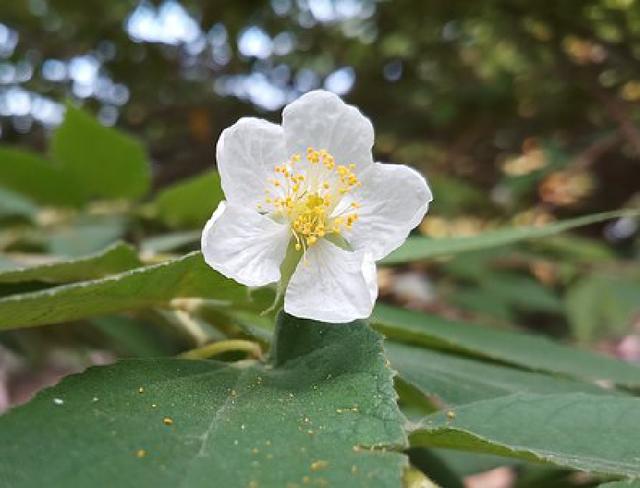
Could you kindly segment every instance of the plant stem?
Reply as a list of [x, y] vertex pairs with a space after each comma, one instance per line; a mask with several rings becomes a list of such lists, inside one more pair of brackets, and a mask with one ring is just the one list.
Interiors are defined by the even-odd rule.
[[258, 358], [262, 357], [262, 351], [260, 345], [257, 343], [252, 341], [239, 339], [219, 341], [201, 347], [190, 350], [179, 355], [180, 358], [187, 359], [206, 359], [226, 352], [235, 351], [245, 351], [252, 357]]

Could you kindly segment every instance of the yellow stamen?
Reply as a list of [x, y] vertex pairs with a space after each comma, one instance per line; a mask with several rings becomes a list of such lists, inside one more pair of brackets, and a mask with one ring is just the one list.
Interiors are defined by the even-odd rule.
[[257, 205], [260, 212], [272, 214], [275, 219], [285, 219], [289, 221], [295, 242], [295, 250], [304, 252], [328, 234], [339, 234], [345, 229], [350, 229], [358, 219], [357, 209], [361, 206], [356, 202], [352, 202], [349, 207], [349, 213], [343, 211], [338, 215], [332, 216], [342, 197], [361, 185], [355, 172], [356, 166], [353, 162], [346, 165], [337, 165], [335, 159], [327, 150], [308, 147], [305, 160], [298, 154], [292, 155], [289, 161], [274, 167], [275, 174], [280, 178], [270, 178], [268, 182], [277, 188], [283, 188], [284, 195], [272, 195], [267, 189], [265, 201], [269, 206]]

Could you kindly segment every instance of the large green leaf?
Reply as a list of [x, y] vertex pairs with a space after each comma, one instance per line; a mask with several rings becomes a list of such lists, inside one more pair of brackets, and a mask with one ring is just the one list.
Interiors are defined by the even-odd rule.
[[609, 380], [622, 385], [640, 387], [640, 369], [636, 366], [589, 352], [563, 346], [541, 336], [511, 332], [446, 320], [438, 317], [378, 304], [374, 310], [371, 321], [388, 336], [399, 340], [491, 359], [533, 370], [559, 373], [573, 377], [594, 380]]
[[100, 279], [60, 286], [41, 291], [14, 295], [0, 299], [0, 329], [6, 329], [55, 323], [162, 305], [177, 297], [201, 297], [219, 300], [222, 305], [238, 302], [247, 303], [246, 289], [232, 280], [226, 278], [214, 271], [205, 264], [199, 252], [195, 252], [178, 259], [155, 265], [142, 267]]
[[397, 250], [384, 259], [383, 262], [388, 264], [401, 263], [428, 259], [501, 246], [523, 240], [546, 237], [575, 228], [621, 217], [634, 217], [640, 215], [640, 210], [622, 210], [601, 213], [579, 217], [542, 226], [529, 226], [506, 228], [487, 232], [471, 237], [461, 237], [434, 239], [423, 237], [411, 237]]
[[27, 151], [4, 147], [0, 147], [0, 186], [27, 196], [37, 203], [48, 205], [77, 205], [83, 202], [83, 195], [78, 185], [59, 167], [52, 164], [36, 154]]
[[387, 341], [385, 349], [393, 367], [404, 381], [409, 383], [429, 397], [434, 397], [446, 406], [458, 405], [515, 393], [524, 392], [549, 394], [550, 393], [587, 392], [606, 395], [607, 391], [594, 385], [511, 368], [448, 355], [416, 347], [412, 347]]
[[24, 268], [4, 270], [0, 272], [0, 283], [14, 283], [32, 281], [38, 281], [52, 283], [65, 283], [99, 278], [109, 274], [114, 274], [140, 266], [141, 263], [134, 248], [124, 243], [117, 243], [96, 254], [79, 258]]
[[384, 362], [380, 337], [360, 321], [339, 327], [284, 316], [281, 321], [273, 366], [247, 361], [235, 364], [169, 359], [123, 361], [112, 366], [91, 369], [39, 394], [32, 402], [0, 418], [0, 480], [14, 488], [33, 486], [176, 487], [218, 486], [227, 488], [304, 486], [399, 487], [407, 457], [395, 451], [406, 446], [403, 419], [396, 406], [391, 371]]
[[51, 150], [53, 159], [57, 162], [67, 175], [70, 175], [78, 186], [85, 198], [137, 198], [146, 194], [150, 186], [150, 168], [145, 151], [139, 142], [115, 129], [102, 126], [99, 122], [80, 109], [68, 105], [63, 124], [57, 128], [52, 139]]
[[151, 211], [162, 221], [170, 227], [189, 228], [201, 228], [211, 216], [220, 201], [224, 199], [224, 195], [222, 191], [219, 174], [212, 170], [198, 176], [180, 182], [160, 192], [150, 205]]
[[517, 394], [473, 403], [458, 407], [453, 411], [431, 415], [423, 420], [410, 435], [411, 444], [415, 446], [446, 447], [495, 454], [528, 460], [544, 462], [575, 469], [601, 473], [634, 477], [640, 476], [640, 459], [638, 445], [640, 434], [640, 399], [631, 397], [590, 395], [582, 393], [569, 393], [549, 395]]

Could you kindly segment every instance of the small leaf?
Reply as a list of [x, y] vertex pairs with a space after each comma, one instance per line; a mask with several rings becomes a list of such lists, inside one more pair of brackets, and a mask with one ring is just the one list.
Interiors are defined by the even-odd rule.
[[203, 174], [178, 183], [161, 191], [150, 205], [152, 210], [160, 220], [170, 227], [185, 228], [199, 228], [204, 225], [218, 205], [224, 198], [221, 186], [219, 174], [215, 171], [210, 171]]
[[[122, 273], [91, 281], [85, 281], [34, 292], [14, 295], [0, 299], [0, 329], [6, 329], [55, 323], [156, 306], [166, 305], [171, 299], [179, 297], [199, 297], [219, 300], [221, 305], [241, 304], [248, 308], [246, 289], [237, 283], [218, 274], [205, 264], [199, 252], [195, 252], [178, 259], [155, 265], [141, 267]], [[264, 306], [264, 302], [252, 305], [258, 307]]]
[[391, 371], [385, 366], [380, 337], [360, 321], [338, 327], [284, 316], [279, 325], [280, 334], [299, 338], [280, 345], [277, 368], [250, 361], [230, 364], [215, 361], [166, 359], [122, 361], [112, 366], [93, 368], [39, 394], [32, 402], [0, 418], [0, 479], [14, 488], [33, 486], [94, 486], [99, 479], [111, 486], [200, 487], [204, 486], [279, 488], [287, 486], [399, 487], [408, 460], [398, 450], [406, 446], [403, 419], [396, 406]]
[[387, 341], [385, 349], [393, 367], [404, 381], [419, 389], [424, 395], [437, 398], [447, 406], [459, 405], [521, 392], [546, 394], [551, 393], [586, 392], [596, 394], [612, 394], [610, 392], [591, 384], [530, 372], [440, 353], [416, 347], [407, 346]]
[[136, 252], [130, 245], [123, 243], [117, 243], [96, 254], [80, 258], [18, 269], [2, 270], [0, 274], [0, 283], [14, 283], [32, 281], [37, 281], [51, 283], [67, 283], [77, 281], [94, 279], [131, 269], [141, 265]]
[[46, 205], [76, 206], [84, 202], [83, 195], [75, 181], [59, 167], [52, 164], [35, 153], [13, 148], [0, 147], [0, 186], [29, 197], [35, 202]]
[[452, 351], [503, 362], [532, 370], [563, 374], [572, 377], [593, 380], [609, 380], [621, 385], [640, 387], [640, 369], [636, 366], [586, 351], [563, 346], [541, 336], [511, 332], [446, 320], [438, 317], [382, 305], [377, 305], [370, 320], [377, 330], [394, 339], [424, 345], [428, 347]]
[[640, 435], [640, 398], [589, 395], [582, 393], [547, 395], [519, 394], [473, 403], [458, 407], [448, 414], [440, 413], [426, 417], [409, 436], [412, 446], [443, 447], [495, 454], [598, 473], [635, 477], [640, 476], [640, 459], [638, 455], [638, 439]]
[[0, 186], [0, 219], [15, 217], [23, 217], [30, 221], [39, 211], [38, 206], [25, 196], [22, 194], [7, 189]]
[[[52, 159], [57, 162], [67, 175], [71, 176], [86, 199], [102, 198], [107, 199], [128, 198], [132, 199], [142, 197], [148, 192], [150, 185], [150, 168], [145, 151], [138, 141], [115, 129], [102, 126], [99, 122], [82, 110], [68, 104], [63, 124], [56, 129], [51, 144]], [[60, 187], [54, 186], [56, 192], [60, 191]]]
[[471, 237], [458, 237], [437, 239], [422, 237], [411, 237], [398, 249], [382, 261], [387, 264], [394, 264], [428, 259], [501, 246], [524, 240], [546, 237], [571, 229], [621, 217], [635, 217], [640, 215], [640, 210], [630, 209], [589, 215], [541, 226], [529, 226], [506, 228], [490, 231]]
[[127, 228], [127, 220], [124, 216], [107, 214], [98, 216], [88, 215], [80, 215], [71, 222], [40, 233], [43, 240], [43, 244], [52, 254], [69, 258], [78, 257], [97, 252], [123, 238]]
[[189, 247], [200, 243], [201, 234], [201, 230], [195, 231], [181, 231], [150, 237], [143, 240], [140, 244], [141, 251], [142, 253], [155, 254], [175, 251], [184, 247]]

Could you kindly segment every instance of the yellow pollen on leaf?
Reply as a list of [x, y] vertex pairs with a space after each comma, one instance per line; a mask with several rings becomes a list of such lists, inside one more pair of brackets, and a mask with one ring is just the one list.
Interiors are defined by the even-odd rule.
[[319, 239], [331, 234], [340, 234], [343, 230], [351, 228], [358, 219], [359, 204], [354, 201], [344, 206], [340, 206], [341, 210], [336, 212], [341, 200], [362, 184], [355, 173], [356, 165], [352, 163], [345, 165], [337, 164], [334, 157], [327, 150], [308, 147], [304, 160], [300, 154], [295, 154], [286, 162], [274, 167], [275, 177], [268, 179], [272, 190], [266, 190], [267, 197], [257, 207], [260, 212], [269, 213], [276, 219], [285, 218], [289, 222], [297, 251], [303, 251], [317, 243]]

